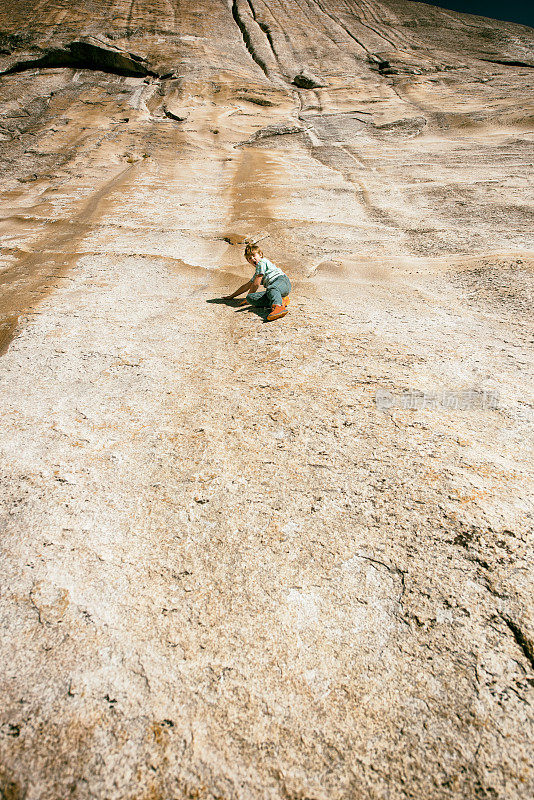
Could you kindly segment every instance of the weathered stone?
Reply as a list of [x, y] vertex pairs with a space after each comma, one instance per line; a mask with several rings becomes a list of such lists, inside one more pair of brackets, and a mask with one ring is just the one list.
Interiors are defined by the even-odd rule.
[[[532, 480], [532, 303], [533, 299], [531, 29], [409, 2], [214, 2], [79, 4], [12, 0], [0, 8], [1, 380], [2, 419], [0, 796], [14, 800], [324, 799], [529, 800], [534, 794]], [[289, 316], [268, 326], [252, 310], [207, 302], [249, 279], [242, 244], [252, 238], [288, 272], [293, 283]], [[303, 64], [315, 83], [294, 85]]]
[[292, 83], [296, 86], [303, 89], [309, 89], [324, 88], [327, 84], [322, 80], [313, 75], [309, 70], [304, 69], [294, 76]]
[[164, 112], [166, 116], [174, 120], [179, 122], [183, 122], [187, 120], [188, 116], [187, 112], [181, 107], [175, 107], [169, 104], [165, 103], [164, 106]]

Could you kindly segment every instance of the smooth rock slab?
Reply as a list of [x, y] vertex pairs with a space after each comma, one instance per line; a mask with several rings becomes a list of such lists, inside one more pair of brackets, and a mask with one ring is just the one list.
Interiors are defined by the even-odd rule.
[[[3, 70], [33, 60], [33, 67], [1, 76], [2, 294], [2, 482], [0, 792], [4, 797], [46, 800], [61, 798], [325, 798], [529, 798], [534, 794], [532, 688], [532, 342], [531, 105], [528, 84], [533, 33], [528, 28], [391, 0], [382, 4], [202, 3], [85, 6], [12, 3], [0, 13]], [[272, 326], [250, 310], [205, 303], [251, 276], [241, 250], [250, 236], [292, 276], [291, 314]], [[78, 42], [97, 42], [94, 63], [35, 64], [46, 52], [72, 53]], [[300, 71], [327, 84], [300, 88], [291, 82]]]

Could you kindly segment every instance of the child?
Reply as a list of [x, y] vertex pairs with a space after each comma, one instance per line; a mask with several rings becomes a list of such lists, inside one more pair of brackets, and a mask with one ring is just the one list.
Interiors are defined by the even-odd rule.
[[[244, 254], [247, 261], [255, 268], [255, 272], [251, 280], [241, 286], [234, 292], [223, 299], [228, 300], [233, 299], [245, 291], [252, 290], [245, 299], [241, 300], [241, 306], [248, 302], [255, 307], [266, 308], [270, 306], [271, 310], [267, 317], [267, 321], [279, 319], [288, 313], [289, 295], [291, 288], [291, 284], [287, 275], [265, 257], [258, 245], [250, 243], [246, 245]], [[265, 292], [258, 291], [260, 283], [266, 288]]]

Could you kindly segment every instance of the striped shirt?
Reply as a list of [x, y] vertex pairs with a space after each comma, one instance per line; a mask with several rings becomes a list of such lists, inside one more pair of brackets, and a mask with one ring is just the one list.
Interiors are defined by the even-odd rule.
[[262, 276], [262, 284], [267, 288], [273, 283], [275, 279], [285, 274], [281, 269], [264, 257], [262, 257], [256, 266], [256, 270], [254, 274], [253, 279], [260, 275]]

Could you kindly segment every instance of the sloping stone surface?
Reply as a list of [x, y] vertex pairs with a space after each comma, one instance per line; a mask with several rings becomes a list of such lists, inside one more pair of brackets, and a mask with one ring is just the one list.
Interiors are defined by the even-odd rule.
[[[533, 29], [408, 2], [319, 0], [86, 3], [8, 0], [0, 8], [1, 349], [2, 477], [0, 796], [9, 800], [171, 800], [180, 798], [289, 800], [530, 799], [534, 793], [534, 636], [532, 544], [532, 158]], [[241, 242], [257, 236], [269, 257], [287, 270], [294, 284], [289, 316], [269, 326], [255, 312], [205, 302], [236, 287], [249, 275]]]

